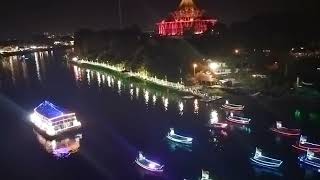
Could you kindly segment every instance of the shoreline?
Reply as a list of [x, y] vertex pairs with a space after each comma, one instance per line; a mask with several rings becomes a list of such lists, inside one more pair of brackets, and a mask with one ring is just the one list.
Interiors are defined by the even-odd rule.
[[126, 72], [125, 69], [120, 67], [116, 66], [109, 65], [105, 63], [101, 63], [83, 60], [68, 60], [67, 58], [67, 61], [77, 65], [85, 66], [91, 68], [99, 69], [103, 71], [107, 71], [110, 73], [129, 79], [133, 81], [140, 81], [156, 87], [161, 88], [164, 90], [171, 90], [174, 92], [183, 96], [188, 95], [192, 95], [196, 98], [201, 98], [199, 99], [211, 97], [216, 98], [218, 98], [213, 100], [213, 101], [221, 99], [224, 95], [222, 96], [212, 95], [214, 96], [209, 96], [207, 95], [211, 93], [209, 92], [204, 92], [206, 93], [201, 92], [197, 89], [194, 87], [189, 86], [189, 87], [179, 83], [176, 83], [156, 78], [157, 77], [151, 77], [141, 73], [133, 72]]

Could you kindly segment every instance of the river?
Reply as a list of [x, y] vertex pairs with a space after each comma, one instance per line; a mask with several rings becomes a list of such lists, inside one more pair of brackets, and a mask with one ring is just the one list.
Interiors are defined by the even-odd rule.
[[[306, 116], [310, 119], [312, 112], [298, 110], [305, 105], [282, 106], [286, 111], [276, 108], [272, 110], [264, 106], [255, 98], [236, 96], [227, 97], [232, 102], [244, 104], [246, 108], [242, 115], [252, 118], [251, 124], [247, 126], [232, 125], [226, 130], [209, 130], [206, 125], [212, 117], [213, 111], [217, 111], [220, 120], [225, 121], [225, 112], [220, 108], [224, 100], [208, 104], [195, 100], [183, 100], [180, 95], [139, 82], [131, 82], [127, 80], [105, 72], [79, 67], [64, 60], [64, 51], [47, 51], [27, 54], [28, 60], [18, 56], [7, 57], [0, 61], [0, 111], [1, 119], [0, 136], [2, 151], [0, 156], [1, 176], [10, 179], [103, 179], [200, 179], [202, 169], [209, 171], [215, 180], [231, 180], [240, 179], [247, 180], [266, 179], [271, 180], [284, 179], [297, 180], [306, 179], [315, 180], [320, 178], [319, 173], [299, 166], [296, 155], [291, 146], [297, 139], [289, 139], [274, 135], [269, 129], [279, 117], [283, 118], [284, 123], [290, 126], [303, 127], [303, 132], [310, 136], [312, 141], [319, 142], [320, 138], [309, 126], [315, 126], [302, 118]], [[54, 145], [59, 144], [69, 148], [70, 153], [62, 158], [54, 155], [51, 146], [53, 141], [45, 138], [33, 128], [28, 119], [31, 111], [45, 99], [77, 113], [77, 117], [82, 123], [82, 128], [77, 131], [76, 135], [70, 135], [54, 140]], [[256, 147], [261, 148], [266, 154], [284, 161], [284, 166], [278, 171], [270, 171], [251, 164], [250, 159], [253, 155]], [[142, 151], [149, 157], [165, 165], [165, 172], [160, 175], [155, 175], [145, 172], [134, 163], [138, 151]], [[177, 133], [195, 138], [192, 146], [187, 147], [172, 143], [165, 138], [170, 128], [174, 128]], [[319, 117], [314, 117], [314, 122], [319, 122]]]

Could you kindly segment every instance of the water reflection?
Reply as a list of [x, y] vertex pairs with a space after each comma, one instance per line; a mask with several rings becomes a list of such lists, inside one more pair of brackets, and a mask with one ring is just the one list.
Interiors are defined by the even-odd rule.
[[117, 87], [118, 91], [117, 91], [119, 95], [121, 95], [122, 87], [122, 83], [119, 79], [117, 82]]
[[218, 123], [219, 121], [218, 114], [216, 110], [212, 110], [210, 114], [210, 124]]
[[183, 144], [175, 142], [168, 140], [167, 143], [168, 141], [169, 148], [172, 152], [175, 151], [180, 150], [178, 149], [183, 150], [188, 152], [192, 152], [192, 146], [190, 145]]
[[87, 68], [86, 73], [87, 80], [89, 87], [91, 85], [91, 81], [90, 70], [88, 69]]
[[164, 105], [164, 110], [167, 111], [168, 109], [169, 102], [168, 98], [162, 97], [163, 107]]
[[184, 107], [183, 101], [182, 103], [181, 101], [178, 105], [179, 110], [179, 114], [182, 115], [183, 115]]
[[156, 95], [153, 95], [152, 99], [153, 105], [154, 107], [156, 105], [157, 97]]
[[39, 133], [35, 130], [34, 131], [34, 132], [39, 142], [49, 154], [51, 154], [55, 157], [59, 159], [62, 158], [66, 158], [70, 156], [70, 155], [79, 151], [80, 145], [80, 141], [82, 138], [82, 134], [77, 134], [77, 135], [64, 138], [60, 139], [55, 139], [51, 140], [46, 138]]
[[34, 55], [36, 67], [36, 71], [37, 75], [39, 81], [42, 81], [40, 68], [39, 59], [37, 52], [35, 52]]
[[197, 114], [199, 113], [199, 108], [198, 99], [195, 99], [194, 102], [194, 113]]
[[144, 96], [145, 104], [148, 105], [149, 101], [149, 91], [144, 89]]

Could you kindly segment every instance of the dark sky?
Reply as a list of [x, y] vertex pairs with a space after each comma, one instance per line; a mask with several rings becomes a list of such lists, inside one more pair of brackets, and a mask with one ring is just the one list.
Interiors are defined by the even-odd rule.
[[[1, 28], [0, 29], [0, 38], [36, 32], [48, 31], [53, 32], [73, 31], [80, 28], [94, 28], [98, 29], [118, 26], [117, 9], [118, 0], [6, 0], [1, 2], [0, 11]], [[229, 24], [235, 21], [240, 21], [245, 20], [256, 14], [273, 12], [296, 11], [305, 11], [316, 10], [320, 0], [195, 0], [199, 7], [206, 10], [209, 15], [216, 17], [223, 22]], [[137, 24], [146, 30], [150, 30], [154, 27], [154, 23], [167, 16], [169, 12], [175, 10], [181, 0], [121, 0], [123, 5], [124, 25]]]

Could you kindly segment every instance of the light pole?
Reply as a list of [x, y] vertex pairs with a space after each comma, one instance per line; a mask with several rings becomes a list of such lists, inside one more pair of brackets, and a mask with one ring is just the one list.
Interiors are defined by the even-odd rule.
[[196, 69], [198, 65], [194, 63], [193, 66], [194, 73], [194, 77], [195, 77], [196, 71]]

